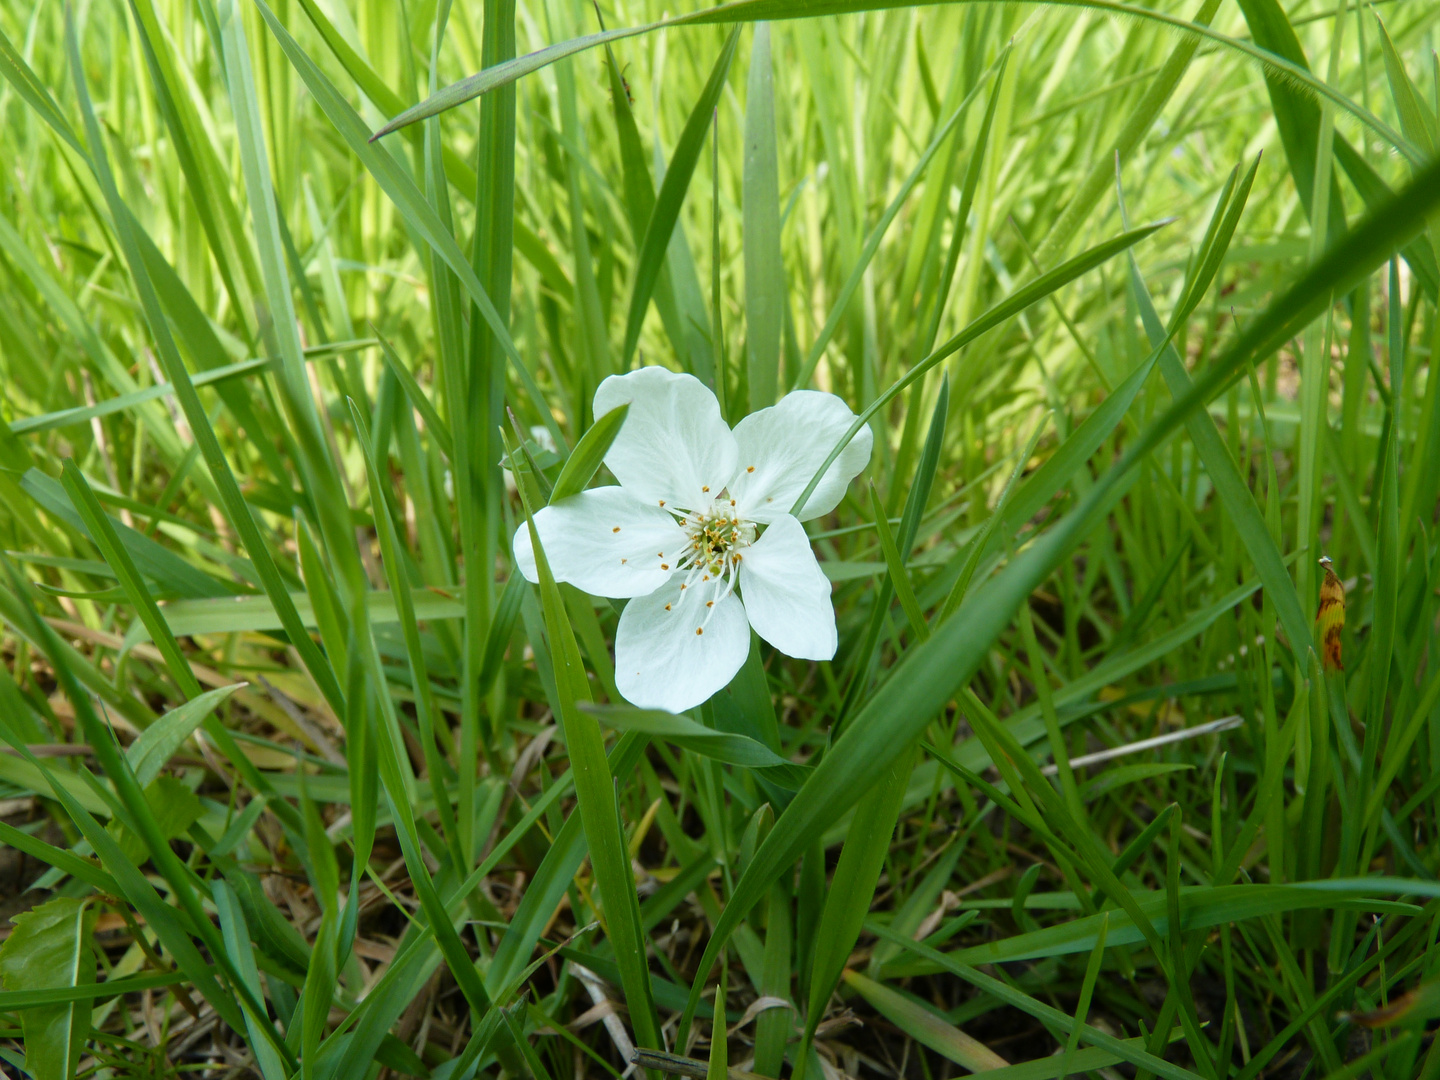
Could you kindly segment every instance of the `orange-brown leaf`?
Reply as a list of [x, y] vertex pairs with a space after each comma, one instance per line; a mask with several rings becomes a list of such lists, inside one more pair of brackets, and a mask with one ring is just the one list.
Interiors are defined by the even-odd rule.
[[1321, 586], [1320, 599], [1315, 622], [1316, 635], [1321, 645], [1323, 663], [1326, 671], [1343, 671], [1341, 637], [1345, 622], [1345, 592], [1343, 584], [1333, 570], [1331, 560], [1323, 556], [1319, 561], [1324, 570], [1324, 579]]

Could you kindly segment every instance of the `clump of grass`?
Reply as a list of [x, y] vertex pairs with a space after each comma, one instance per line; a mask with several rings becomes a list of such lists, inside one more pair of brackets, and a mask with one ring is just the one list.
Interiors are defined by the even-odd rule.
[[[1198, 7], [738, 3], [681, 14], [648, 5], [132, 1], [129, 5], [0, 4], [1, 225], [0, 736], [2, 1058], [32, 1076], [474, 1077], [650, 1074], [924, 1078], [1002, 1068], [1001, 1076], [1440, 1077], [1434, 1040], [1437, 838], [1436, 505], [1440, 482], [1436, 213], [1435, 11], [1423, 5], [1284, 9], [1270, 0]], [[685, 718], [626, 709], [611, 658], [619, 605], [514, 570], [510, 539], [544, 503], [606, 479], [599, 461], [615, 429], [590, 411], [604, 377], [658, 362], [713, 387], [731, 424], [800, 387], [840, 394], [875, 435], [870, 468], [809, 535], [832, 585], [841, 643], [833, 662], [792, 661], [758, 640], [732, 684]]]

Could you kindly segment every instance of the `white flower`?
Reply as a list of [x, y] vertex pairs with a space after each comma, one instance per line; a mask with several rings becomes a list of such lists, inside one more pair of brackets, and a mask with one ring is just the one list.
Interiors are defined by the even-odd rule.
[[[839, 503], [850, 480], [868, 464], [872, 448], [871, 430], [863, 427], [836, 459], [797, 515], [790, 514], [793, 504], [856, 417], [841, 399], [828, 393], [793, 391], [777, 405], [746, 416], [731, 432], [712, 392], [694, 377], [651, 366], [601, 382], [592, 407], [596, 419], [627, 402], [631, 409], [604, 461], [621, 484], [588, 490], [537, 511], [534, 522], [553, 575], [593, 595], [630, 599], [620, 618], [615, 642], [617, 687], [634, 705], [680, 712], [702, 703], [729, 683], [749, 653], [749, 626], [778, 650], [797, 658], [827, 660], [835, 655], [837, 635], [829, 583], [818, 565], [801, 522], [826, 514]], [[538, 576], [528, 527], [521, 525], [512, 544], [518, 568], [533, 583]]]

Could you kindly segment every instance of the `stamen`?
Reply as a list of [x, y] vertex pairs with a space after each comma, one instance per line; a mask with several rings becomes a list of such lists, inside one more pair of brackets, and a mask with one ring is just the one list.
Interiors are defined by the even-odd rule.
[[612, 533], [617, 533], [621, 531], [621, 527], [617, 526], [612, 529]]
[[697, 627], [696, 632], [697, 636], [703, 634], [703, 627]]
[[747, 474], [755, 472], [755, 466], [751, 466], [747, 467]]

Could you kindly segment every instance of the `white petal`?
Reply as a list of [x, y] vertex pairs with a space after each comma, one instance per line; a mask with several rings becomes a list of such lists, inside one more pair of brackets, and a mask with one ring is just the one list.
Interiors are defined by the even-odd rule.
[[[684, 532], [667, 511], [641, 502], [619, 486], [608, 486], [585, 491], [538, 510], [533, 518], [555, 580], [571, 583], [591, 595], [620, 598], [646, 595], [663, 586], [674, 571], [674, 564], [687, 540]], [[539, 581], [528, 527], [522, 523], [516, 532], [513, 545], [516, 564], [528, 581]]]
[[838, 642], [830, 583], [820, 568], [801, 523], [795, 518], [785, 514], [768, 527], [756, 543], [743, 550], [739, 585], [750, 624], [763, 639], [787, 655], [801, 659], [828, 660], [834, 657]]
[[[742, 419], [733, 432], [740, 451], [737, 473], [729, 485], [730, 492], [739, 502], [741, 515], [757, 522], [771, 522], [788, 513], [817, 470], [856, 418], [841, 398], [828, 393], [800, 390], [787, 394], [778, 405], [758, 411]], [[798, 516], [803, 522], [830, 512], [839, 503], [849, 483], [869, 462], [874, 437], [868, 427], [862, 427], [826, 472]]]
[[660, 367], [645, 367], [621, 376], [606, 377], [595, 393], [593, 412], [597, 418], [629, 401], [631, 410], [604, 460], [621, 484], [644, 501], [689, 510], [709, 505], [733, 474], [739, 457], [734, 437], [724, 421], [714, 394], [694, 376], [674, 373]]
[[682, 590], [679, 576], [653, 594], [631, 600], [621, 614], [615, 638], [617, 688], [631, 704], [678, 713], [697, 706], [725, 687], [739, 670], [748, 655], [750, 639], [744, 607], [733, 593], [716, 602], [713, 611], [704, 606], [714, 593], [694, 586]]

